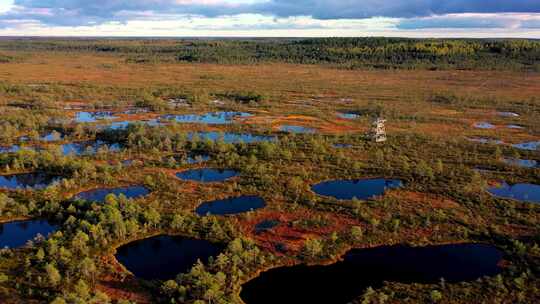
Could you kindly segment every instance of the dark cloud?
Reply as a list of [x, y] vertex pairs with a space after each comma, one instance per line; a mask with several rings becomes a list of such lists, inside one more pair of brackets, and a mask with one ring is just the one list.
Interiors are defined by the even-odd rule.
[[[15, 0], [16, 7], [10, 11], [0, 15], [0, 20], [32, 20], [51, 25], [87, 25], [98, 24], [111, 21], [120, 22], [147, 17], [150, 12], [151, 16], [170, 15], [199, 15], [209, 17], [247, 13], [254, 13], [272, 15], [279, 17], [304, 16], [311, 16], [316, 19], [358, 19], [374, 17], [416, 18], [437, 15], [469, 13], [540, 13], [540, 0], [292, 0], [273, 0], [250, 4], [234, 4], [235, 1], [143, 0]], [[476, 26], [477, 23], [470, 21], [461, 21], [462, 26]], [[422, 23], [416, 23], [420, 28], [436, 21], [426, 21]], [[403, 27], [413, 27], [415, 23], [403, 23]], [[486, 27], [497, 26], [488, 22]]]

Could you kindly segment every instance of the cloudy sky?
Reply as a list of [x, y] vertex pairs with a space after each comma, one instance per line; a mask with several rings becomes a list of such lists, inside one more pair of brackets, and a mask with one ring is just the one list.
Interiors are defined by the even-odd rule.
[[61, 36], [296, 36], [396, 36], [419, 37], [517, 37], [540, 38], [540, 0], [0, 0], [0, 36], [24, 35]]

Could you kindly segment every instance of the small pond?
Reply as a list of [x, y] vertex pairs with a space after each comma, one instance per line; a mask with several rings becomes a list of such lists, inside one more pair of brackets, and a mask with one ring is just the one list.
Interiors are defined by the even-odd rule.
[[159, 236], [132, 242], [117, 249], [116, 259], [137, 277], [147, 280], [165, 280], [174, 279], [178, 274], [189, 272], [193, 265], [199, 260], [204, 263], [207, 263], [209, 258], [218, 256], [224, 249], [222, 246], [214, 244], [204, 240], [191, 239], [178, 236]]
[[83, 142], [77, 142], [61, 145], [61, 150], [64, 155], [77, 155], [77, 156], [85, 154], [92, 155], [97, 153], [101, 149], [107, 148], [109, 152], [119, 152], [121, 149], [121, 145], [118, 143], [110, 143], [110, 144], [100, 140], [95, 141]]
[[40, 141], [51, 142], [55, 141], [59, 141], [63, 139], [63, 135], [61, 133], [53, 131], [53, 132], [48, 133], [40, 137]]
[[220, 132], [198, 132], [194, 133], [188, 133], [188, 140], [192, 140], [196, 137], [200, 140], [209, 140], [215, 142], [219, 140], [223, 140], [226, 143], [232, 144], [245, 143], [247, 144], [263, 142], [271, 142], [277, 139], [273, 136], [256, 135], [244, 133], [232, 133], [228, 132], [224, 133]]
[[488, 138], [468, 138], [466, 139], [472, 142], [480, 143], [485, 144], [501, 144], [505, 143], [501, 140], [494, 139]]
[[230, 198], [208, 202], [202, 204], [196, 209], [196, 213], [201, 216], [210, 215], [226, 215], [237, 214], [246, 212], [262, 208], [266, 206], [265, 201], [261, 197], [255, 196], [242, 196], [238, 197]]
[[493, 187], [488, 189], [489, 193], [497, 197], [507, 199], [511, 199], [526, 202], [536, 203], [540, 203], [540, 185], [532, 184], [521, 184], [509, 185], [505, 183], [499, 187]]
[[16, 221], [0, 224], [0, 248], [15, 248], [23, 246], [39, 234], [45, 237], [59, 228], [57, 226], [44, 219], [36, 219], [30, 220]]
[[276, 227], [282, 223], [278, 220], [265, 220], [260, 222], [255, 225], [255, 232], [258, 233], [262, 233], [270, 230], [275, 227]]
[[520, 115], [516, 113], [512, 112], [499, 112], [497, 113], [499, 116], [506, 117], [519, 117]]
[[273, 304], [277, 303], [290, 304], [300, 303], [321, 304], [345, 304], [361, 296], [368, 287], [380, 288], [384, 281], [406, 283], [438, 284], [443, 277], [447, 283], [472, 281], [484, 276], [493, 276], [498, 274], [502, 271], [498, 265], [502, 258], [502, 253], [495, 246], [480, 244], [457, 244], [453, 245], [418, 247], [396, 246], [377, 247], [370, 249], [353, 249], [347, 253], [342, 261], [326, 266], [309, 266], [303, 265], [277, 268], [264, 272], [258, 277], [244, 284], [240, 295], [243, 301], [248, 304]]
[[476, 128], [483, 129], [493, 129], [495, 126], [493, 124], [486, 122], [478, 122], [480, 123], [475, 123], [474, 127]]
[[519, 159], [504, 159], [503, 161], [507, 164], [509, 165], [521, 167], [526, 168], [533, 168], [540, 167], [540, 166], [539, 162], [535, 160]]
[[353, 120], [357, 119], [361, 117], [359, 114], [353, 113], [338, 113], [338, 116], [341, 118], [346, 119]]
[[204, 168], [201, 169], [197, 169], [189, 170], [177, 173], [176, 175], [179, 179], [184, 180], [195, 181], [205, 183], [216, 182], [220, 182], [236, 176], [240, 173], [234, 170]]
[[24, 189], [28, 188], [37, 189], [43, 189], [52, 184], [60, 180], [60, 177], [56, 176], [49, 175], [44, 173], [21, 173], [23, 174], [0, 175], [0, 188], [15, 189]]
[[383, 194], [388, 189], [398, 188], [402, 186], [402, 181], [395, 179], [384, 179], [368, 179], [346, 180], [338, 180], [323, 182], [312, 186], [312, 190], [316, 193], [320, 195], [333, 197], [342, 200], [350, 200], [354, 198], [363, 200], [370, 199]]
[[80, 123], [91, 123], [96, 122], [100, 120], [110, 120], [118, 118], [112, 114], [114, 113], [110, 112], [77, 112], [75, 118], [75, 122]]
[[233, 123], [235, 119], [251, 117], [253, 114], [242, 112], [213, 112], [215, 113], [197, 114], [175, 115], [167, 115], [162, 117], [163, 119], [170, 120], [174, 120], [180, 123], [190, 123], [215, 125], [218, 124], [228, 124]]
[[511, 124], [506, 126], [506, 127], [510, 129], [524, 129], [524, 127], [520, 125]]
[[351, 144], [347, 144], [337, 143], [338, 144], [333, 144], [334, 149], [335, 148], [342, 149], [348, 148], [352, 148], [352, 145]]
[[540, 148], [540, 141], [532, 141], [534, 142], [529, 142], [516, 144], [512, 145], [514, 147], [518, 149], [532, 151], [539, 150]]
[[210, 160], [210, 156], [208, 155], [189, 155], [188, 157], [181, 160], [183, 163], [190, 164], [197, 164], [209, 161]]
[[278, 129], [283, 132], [299, 134], [312, 134], [316, 132], [315, 129], [307, 127], [302, 126], [290, 125], [283, 125]]
[[79, 199], [94, 202], [104, 202], [107, 195], [112, 194], [116, 196], [124, 195], [127, 199], [134, 199], [142, 197], [147, 195], [151, 192], [146, 187], [142, 186], [127, 186], [129, 187], [109, 188], [101, 188], [82, 192], [76, 195], [73, 199]]
[[119, 121], [113, 122], [107, 126], [106, 127], [107, 129], [114, 130], [123, 130], [127, 129], [130, 124], [136, 125], [137, 124], [141, 124], [154, 127], [162, 125], [162, 123], [157, 119], [151, 119], [149, 120], [143, 120], [123, 121]]

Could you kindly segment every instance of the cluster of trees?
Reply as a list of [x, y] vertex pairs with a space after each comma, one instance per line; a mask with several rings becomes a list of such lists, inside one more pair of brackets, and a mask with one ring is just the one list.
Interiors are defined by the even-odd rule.
[[414, 39], [392, 38], [327, 38], [323, 39], [260, 39], [226, 40], [62, 40], [5, 40], [0, 43], [0, 49], [17, 50], [38, 50], [80, 52], [103, 52], [127, 55], [129, 62], [142, 63], [164, 61], [219, 63], [227, 64], [269, 62], [280, 62], [310, 64], [332, 64], [350, 68], [411, 69], [443, 69], [447, 68], [472, 69], [515, 69], [540, 70], [538, 63], [540, 56], [540, 42], [532, 40]]

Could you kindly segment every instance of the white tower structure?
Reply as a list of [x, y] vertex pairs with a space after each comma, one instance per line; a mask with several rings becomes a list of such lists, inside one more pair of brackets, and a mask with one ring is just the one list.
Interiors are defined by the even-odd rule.
[[371, 132], [370, 134], [372, 139], [376, 142], [385, 142], [387, 139], [385, 127], [386, 120], [380, 117], [377, 118], [377, 119], [373, 121], [372, 126]]

